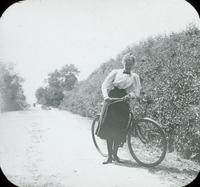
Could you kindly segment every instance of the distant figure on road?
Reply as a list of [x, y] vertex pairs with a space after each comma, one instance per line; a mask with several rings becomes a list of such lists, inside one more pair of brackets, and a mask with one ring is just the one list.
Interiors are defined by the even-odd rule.
[[[115, 69], [111, 71], [104, 81], [102, 85], [102, 92], [104, 99], [104, 106], [108, 105], [107, 112], [102, 116], [101, 114], [101, 120], [100, 126], [97, 132], [97, 136], [98, 136], [102, 139], [106, 139], [107, 143], [108, 155], [108, 159], [102, 164], [107, 164], [112, 162], [114, 160], [118, 162], [121, 162], [118, 156], [117, 157], [118, 148], [124, 144], [126, 140], [126, 128], [128, 123], [129, 115], [129, 103], [127, 102], [130, 98], [134, 98], [139, 96], [141, 87], [140, 80], [139, 76], [135, 73], [131, 72], [135, 64], [135, 57], [131, 54], [127, 54], [122, 58], [122, 63], [124, 67], [123, 69]], [[125, 101], [109, 105], [108, 103], [114, 98], [121, 98], [125, 96]]]
[[33, 103], [33, 107], [36, 107], [36, 103]]

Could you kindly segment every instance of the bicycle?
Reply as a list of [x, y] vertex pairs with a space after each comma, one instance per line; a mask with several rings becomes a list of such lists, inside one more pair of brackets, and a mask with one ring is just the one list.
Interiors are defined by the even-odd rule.
[[[160, 125], [154, 120], [148, 117], [144, 117], [146, 116], [148, 105], [152, 102], [149, 100], [142, 100], [147, 103], [144, 115], [141, 119], [134, 119], [134, 115], [132, 110], [130, 108], [129, 113], [129, 120], [126, 131], [127, 137], [128, 148], [131, 155], [136, 161], [136, 162], [142, 166], [147, 167], [153, 167], [159, 164], [164, 160], [167, 150], [167, 142], [165, 134]], [[92, 123], [92, 138], [95, 146], [97, 150], [102, 156], [106, 157], [108, 156], [106, 146], [102, 146], [105, 144], [105, 140], [100, 139], [96, 134], [97, 129], [99, 126], [99, 120], [100, 114], [97, 114]], [[124, 101], [124, 98], [113, 98], [110, 104], [113, 104], [117, 102], [121, 102]]]

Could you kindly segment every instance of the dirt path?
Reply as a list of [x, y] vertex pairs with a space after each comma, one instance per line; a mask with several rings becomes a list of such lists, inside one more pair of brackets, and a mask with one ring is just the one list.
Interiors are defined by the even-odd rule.
[[12, 112], [1, 114], [0, 119], [0, 159], [1, 167], [8, 179], [19, 186], [28, 187], [36, 186], [41, 187], [98, 187], [127, 187], [131, 186], [148, 187], [162, 187], [173, 186], [175, 183], [167, 177], [165, 178], [162, 172], [167, 168], [166, 163], [152, 170], [142, 168], [132, 160], [129, 154], [125, 152], [120, 153], [122, 158], [128, 161], [123, 165], [112, 164], [106, 165], [102, 165], [103, 158], [97, 153], [92, 142], [90, 131], [91, 123], [89, 119], [78, 116], [65, 111], [51, 110], [48, 111], [36, 109], [30, 111]]

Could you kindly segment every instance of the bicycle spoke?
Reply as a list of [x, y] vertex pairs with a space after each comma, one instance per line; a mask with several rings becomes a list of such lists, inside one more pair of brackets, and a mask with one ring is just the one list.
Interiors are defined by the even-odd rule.
[[145, 166], [152, 166], [156, 165], [162, 161], [166, 153], [166, 140], [162, 130], [158, 125], [153, 122], [149, 120], [142, 120], [135, 126], [136, 132], [137, 130], [136, 136], [132, 136], [132, 133], [129, 133], [128, 144], [129, 142], [129, 148], [132, 155], [136, 160], [139, 163]]

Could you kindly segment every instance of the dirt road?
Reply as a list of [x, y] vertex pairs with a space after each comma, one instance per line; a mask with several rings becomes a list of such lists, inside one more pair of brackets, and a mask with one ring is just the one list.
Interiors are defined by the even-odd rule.
[[91, 120], [70, 113], [66, 111], [52, 110], [47, 111], [38, 109], [32, 109], [29, 111], [11, 112], [0, 114], [0, 160], [1, 168], [8, 178], [11, 181], [19, 186], [28, 187], [36, 186], [41, 187], [126, 187], [141, 186], [148, 187], [163, 187], [170, 186], [170, 184], [167, 180], [163, 180], [158, 176], [150, 172], [145, 168], [141, 168], [131, 157], [128, 153], [120, 153], [119, 156], [128, 161], [127, 164], [122, 165], [114, 164], [102, 165], [104, 158], [98, 154], [93, 145], [90, 132]]

